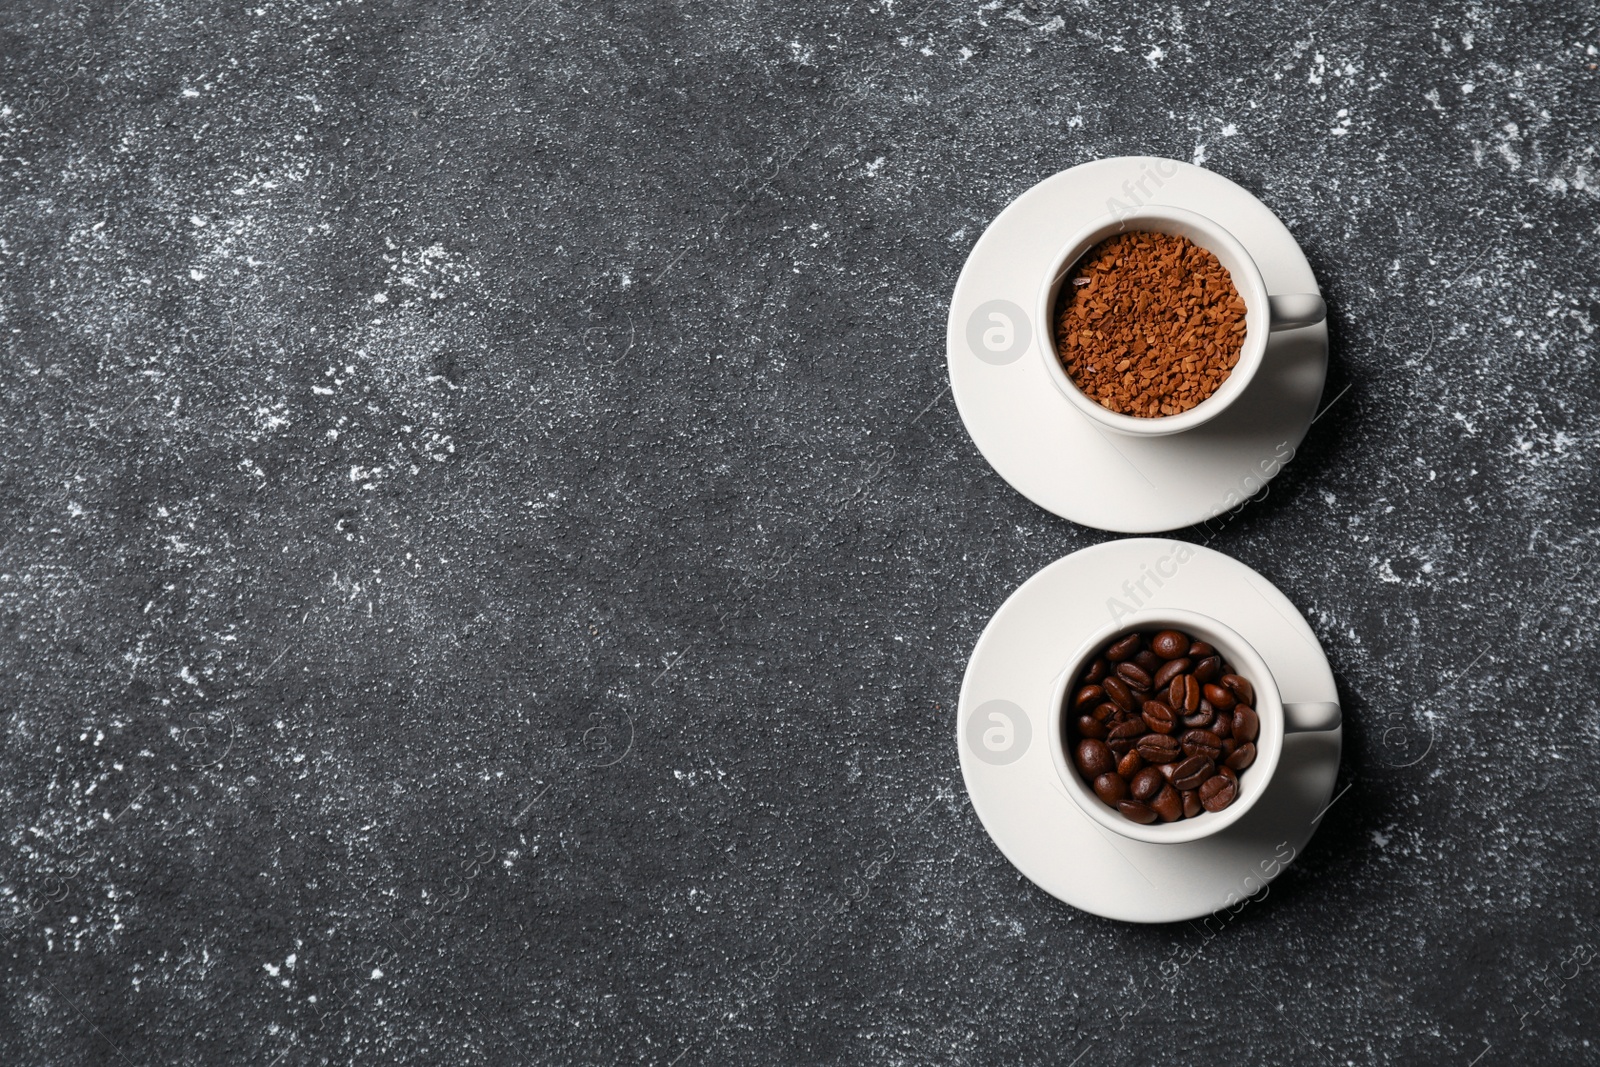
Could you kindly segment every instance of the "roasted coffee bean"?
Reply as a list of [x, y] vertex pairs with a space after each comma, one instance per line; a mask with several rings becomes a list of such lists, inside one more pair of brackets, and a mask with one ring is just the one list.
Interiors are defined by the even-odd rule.
[[1109, 675], [1102, 682], [1103, 688], [1107, 697], [1120, 708], [1131, 712], [1135, 707], [1135, 702], [1131, 691], [1124, 681], [1117, 675]]
[[1076, 724], [1079, 735], [1085, 738], [1103, 740], [1108, 736], [1108, 730], [1105, 724], [1089, 715], [1079, 717]]
[[1228, 738], [1232, 736], [1232, 720], [1231, 715], [1224, 713], [1219, 713], [1209, 729], [1220, 738]]
[[1183, 805], [1183, 810], [1185, 818], [1193, 818], [1198, 816], [1203, 810], [1197, 791], [1186, 791], [1181, 794]]
[[1178, 790], [1174, 789], [1171, 785], [1166, 785], [1149, 803], [1163, 822], [1173, 822], [1183, 817], [1183, 807], [1181, 797]]
[[1147, 673], [1154, 674], [1161, 664], [1162, 660], [1149, 650], [1145, 649], [1137, 654], [1129, 660]]
[[1253, 687], [1249, 681], [1241, 676], [1234, 674], [1224, 674], [1220, 679], [1220, 683], [1234, 694], [1238, 703], [1253, 705], [1254, 701]]
[[1163, 785], [1162, 792], [1155, 793], [1155, 797], [1150, 798], [1149, 806], [1155, 809], [1155, 813], [1162, 817], [1162, 822], [1177, 822], [1184, 817], [1184, 798], [1178, 796], [1178, 791], [1169, 785]]
[[1198, 659], [1192, 675], [1203, 685], [1213, 682], [1221, 674], [1221, 659], [1214, 655]]
[[1142, 801], [1148, 801], [1158, 793], [1167, 784], [1166, 777], [1155, 767], [1146, 767], [1135, 775], [1129, 783], [1130, 792], [1134, 799]]
[[1206, 642], [1200, 641], [1195, 641], [1190, 646], [1187, 652], [1188, 656], [1195, 659], [1213, 656], [1217, 654], [1216, 650], [1213, 646]]
[[1098, 685], [1088, 685], [1078, 690], [1073, 699], [1073, 707], [1079, 710], [1096, 705], [1104, 700], [1104, 690]]
[[1239, 782], [1237, 772], [1225, 766], [1219, 766], [1217, 771], [1218, 775], [1231, 782], [1237, 790]]
[[1210, 726], [1214, 719], [1214, 712], [1207, 707], [1192, 714], [1183, 716], [1182, 721], [1183, 725], [1190, 728], [1204, 728]]
[[1171, 761], [1155, 765], [1157, 769], [1161, 772], [1165, 780], [1171, 782], [1177, 763]]
[[1137, 823], [1148, 824], [1155, 822], [1158, 817], [1157, 813], [1147, 805], [1139, 801], [1127, 800], [1120, 802], [1116, 805], [1118, 811], [1124, 816]]
[[1233, 735], [1241, 741], [1254, 741], [1258, 738], [1260, 726], [1259, 716], [1253, 708], [1243, 703], [1234, 708], [1232, 717]]
[[1083, 739], [1077, 746], [1075, 756], [1078, 769], [1085, 776], [1092, 780], [1102, 774], [1111, 772], [1116, 764], [1111, 752], [1105, 742], [1095, 739]]
[[1123, 662], [1117, 666], [1117, 674], [1130, 688], [1147, 691], [1151, 688], [1152, 676], [1132, 662]]
[[1131, 739], [1113, 739], [1106, 742], [1107, 746], [1115, 757], [1119, 760], [1129, 752], [1133, 750], [1135, 742]]
[[1223, 810], [1233, 802], [1237, 794], [1236, 784], [1219, 775], [1208, 780], [1199, 788], [1199, 797], [1202, 805], [1206, 811], [1215, 812]]
[[1189, 641], [1186, 635], [1174, 630], [1163, 630], [1154, 635], [1150, 642], [1150, 647], [1153, 652], [1164, 660], [1173, 660], [1185, 655], [1189, 647]]
[[1253, 763], [1256, 755], [1256, 747], [1253, 742], [1244, 741], [1226, 759], [1226, 766], [1236, 771], [1243, 771]]
[[1082, 680], [1086, 684], [1092, 684], [1097, 683], [1103, 679], [1109, 671], [1109, 663], [1102, 657], [1097, 657], [1086, 672]]
[[1172, 784], [1181, 790], [1195, 790], [1215, 773], [1212, 761], [1202, 756], [1190, 756], [1175, 766], [1172, 778]]
[[1107, 648], [1104, 654], [1105, 658], [1112, 663], [1120, 663], [1130, 658], [1138, 652], [1142, 646], [1142, 638], [1136, 633], [1132, 633], [1117, 641]]
[[1165, 663], [1159, 667], [1153, 676], [1152, 685], [1153, 689], [1159, 692], [1168, 689], [1175, 678], [1189, 670], [1192, 662], [1186, 658], [1179, 658]]
[[1182, 750], [1178, 740], [1167, 734], [1149, 733], [1139, 738], [1136, 744], [1138, 753], [1149, 763], [1165, 763], [1176, 759]]
[[1142, 713], [1142, 718], [1147, 727], [1152, 731], [1163, 734], [1170, 734], [1176, 726], [1176, 717], [1172, 709], [1162, 702], [1155, 700], [1148, 700], [1143, 704]]
[[1210, 730], [1187, 730], [1179, 739], [1181, 750], [1189, 756], [1201, 756], [1209, 760], [1215, 760], [1220, 752], [1220, 738]]
[[1182, 706], [1184, 711], [1191, 713], [1199, 711], [1203, 705], [1202, 685], [1193, 674], [1184, 675], [1185, 692]]
[[1114, 704], [1108, 703], [1102, 703], [1092, 710], [1091, 714], [1097, 721], [1104, 722], [1114, 717], [1120, 710]]
[[1146, 724], [1142, 718], [1129, 718], [1124, 721], [1119, 722], [1110, 728], [1108, 735], [1112, 740], [1130, 740], [1146, 733], [1147, 728]]
[[1212, 683], [1204, 685], [1203, 696], [1219, 711], [1229, 711], [1236, 705], [1237, 699], [1231, 691], [1221, 685]]
[[1130, 779], [1146, 765], [1142, 757], [1135, 751], [1130, 751], [1119, 759], [1116, 772], [1125, 779]]
[[1114, 805], [1128, 796], [1128, 786], [1125, 780], [1117, 774], [1113, 772], [1103, 774], [1094, 779], [1093, 788], [1097, 796], [1105, 803]]

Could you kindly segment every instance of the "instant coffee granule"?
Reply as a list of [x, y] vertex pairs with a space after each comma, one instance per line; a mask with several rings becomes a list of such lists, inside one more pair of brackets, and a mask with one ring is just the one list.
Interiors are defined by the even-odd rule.
[[1138, 417], [1173, 415], [1189, 410], [1213, 394], [1223, 384], [1238, 361], [1245, 335], [1245, 305], [1217, 256], [1184, 237], [1143, 231], [1115, 235], [1095, 245], [1076, 263], [1064, 281], [1058, 298], [1055, 337], [1058, 356], [1070, 378], [1086, 395], [1112, 412]]

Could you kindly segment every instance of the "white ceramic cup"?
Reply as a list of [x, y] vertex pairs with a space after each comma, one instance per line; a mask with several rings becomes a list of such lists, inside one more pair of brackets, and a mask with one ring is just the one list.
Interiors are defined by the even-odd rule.
[[[1053, 763], [1067, 791], [1089, 817], [1108, 830], [1128, 838], [1155, 843], [1176, 843], [1196, 840], [1221, 831], [1241, 819], [1266, 791], [1278, 768], [1286, 733], [1336, 729], [1342, 715], [1338, 703], [1283, 703], [1278, 685], [1260, 654], [1235, 631], [1209, 616], [1182, 610], [1149, 610], [1126, 616], [1095, 633], [1076, 652], [1055, 685], [1050, 704], [1048, 734]], [[1100, 651], [1115, 638], [1132, 631], [1149, 632], [1171, 628], [1215, 646], [1224, 661], [1253, 685], [1260, 725], [1255, 762], [1239, 773], [1239, 791], [1233, 804], [1219, 812], [1203, 812], [1194, 818], [1145, 825], [1132, 821], [1100, 799], [1078, 771], [1068, 750], [1070, 721], [1067, 706], [1084, 671]]]
[[[1138, 436], [1160, 436], [1189, 430], [1217, 416], [1242, 394], [1260, 368], [1270, 333], [1316, 324], [1325, 318], [1326, 308], [1320, 294], [1270, 296], [1259, 270], [1241, 243], [1225, 228], [1203, 215], [1186, 209], [1152, 205], [1106, 215], [1075, 234], [1052, 260], [1040, 290], [1036, 318], [1041, 353], [1052, 380], [1067, 399], [1090, 419], [1112, 431]], [[1074, 265], [1097, 243], [1121, 232], [1146, 231], [1184, 237], [1215, 255], [1246, 305], [1246, 332], [1239, 359], [1226, 380], [1211, 396], [1181, 414], [1146, 418], [1113, 413], [1077, 388], [1061, 363], [1055, 345], [1055, 309], [1062, 284]]]

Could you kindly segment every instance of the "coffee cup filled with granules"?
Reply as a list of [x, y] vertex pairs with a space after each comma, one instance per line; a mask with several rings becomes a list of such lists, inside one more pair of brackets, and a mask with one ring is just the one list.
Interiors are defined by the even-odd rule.
[[1192, 841], [1226, 829], [1242, 818], [1268, 790], [1278, 770], [1287, 734], [1335, 729], [1342, 717], [1336, 702], [1286, 702], [1264, 657], [1243, 636], [1210, 615], [1174, 609], [1133, 612], [1098, 630], [1072, 653], [1052, 692], [1048, 724], [1051, 757], [1064, 790], [1098, 825], [1123, 836], [1156, 844]]
[[1319, 294], [1271, 296], [1251, 256], [1230, 232], [1205, 216], [1182, 208], [1149, 206], [1106, 216], [1075, 235], [1051, 261], [1036, 311], [1046, 368], [1059, 390], [1085, 415], [1111, 430], [1135, 435], [1165, 435], [1188, 430], [1214, 418], [1242, 394], [1261, 366], [1270, 333], [1319, 323], [1326, 311]]

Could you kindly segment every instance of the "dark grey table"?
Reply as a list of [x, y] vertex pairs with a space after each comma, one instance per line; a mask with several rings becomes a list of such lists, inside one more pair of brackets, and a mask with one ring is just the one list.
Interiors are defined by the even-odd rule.
[[[0, 110], [0, 324], [5, 328], [0, 616], [4, 712], [0, 1060], [8, 1064], [631, 1063], [1578, 1063], [1599, 1060], [1596, 816], [1597, 289], [1597, 16], [1588, 5], [949, 5], [890, 0], [788, 12], [716, 5], [85, 2], [6, 6]], [[1329, 652], [1347, 704], [1342, 794], [1298, 864], [1226, 929], [1121, 926], [1072, 911], [1025, 882], [993, 847], [968, 806], [957, 767], [952, 706], [971, 643], [1003, 597], [1044, 563], [1107, 537], [1046, 515], [1008, 489], [971, 447], [945, 386], [945, 303], [970, 245], [1011, 198], [1056, 169], [1135, 152], [1202, 161], [1271, 204], [1303, 243], [1334, 309], [1330, 409], [1272, 490], [1219, 532], [1181, 531], [1261, 570], [1305, 610]], [[1192, 960], [1176, 980], [1157, 972], [1175, 952]]]

